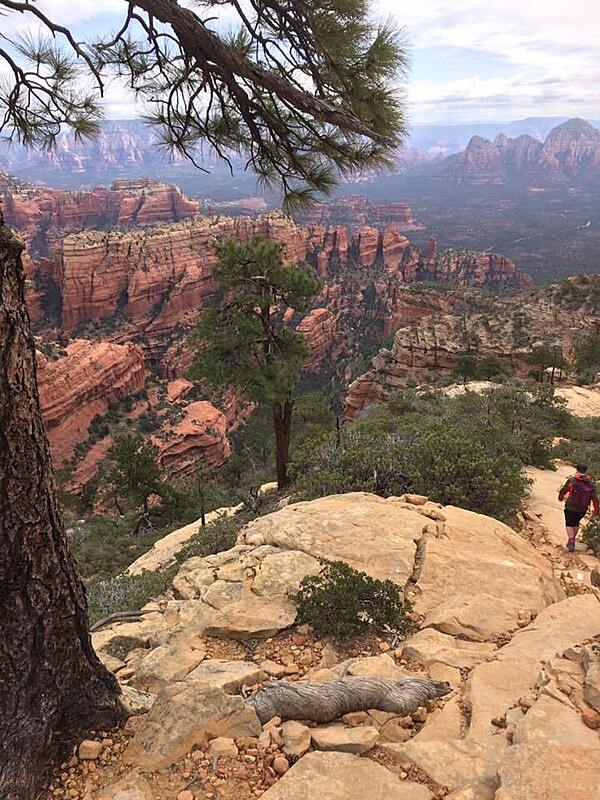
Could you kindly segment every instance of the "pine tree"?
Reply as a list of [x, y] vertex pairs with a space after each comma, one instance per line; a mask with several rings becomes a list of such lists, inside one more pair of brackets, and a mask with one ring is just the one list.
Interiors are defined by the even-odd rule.
[[218, 387], [235, 386], [248, 400], [271, 405], [276, 445], [277, 480], [280, 488], [286, 485], [295, 387], [298, 381], [303, 363], [310, 354], [303, 337], [285, 325], [282, 318], [286, 309], [291, 308], [301, 312], [319, 291], [320, 285], [311, 270], [299, 267], [283, 266], [282, 244], [255, 236], [248, 244], [238, 244], [230, 240], [217, 246], [218, 262], [213, 273], [221, 289], [210, 303], [192, 340], [198, 351], [190, 376], [196, 379], [203, 378]]
[[136, 509], [142, 507], [144, 518], [148, 515], [148, 501], [151, 495], [160, 494], [163, 488], [160, 468], [157, 462], [157, 449], [150, 441], [146, 441], [138, 434], [126, 434], [117, 438], [112, 453], [115, 462], [107, 477], [107, 483], [112, 486], [118, 508], [118, 497], [125, 498]]

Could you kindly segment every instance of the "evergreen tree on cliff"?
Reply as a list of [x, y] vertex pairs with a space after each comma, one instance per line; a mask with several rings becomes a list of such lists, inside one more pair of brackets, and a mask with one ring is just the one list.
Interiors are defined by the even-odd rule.
[[[367, 0], [319, 0], [288, 2], [273, 0], [198, 0], [191, 10], [172, 0], [123, 0], [122, 27], [93, 43], [78, 42], [69, 30], [29, 0], [0, 0], [3, 35], [0, 46], [3, 79], [0, 89], [0, 133], [31, 147], [50, 148], [63, 127], [70, 127], [78, 137], [93, 137], [99, 130], [101, 96], [110, 74], [124, 76], [144, 106], [147, 120], [156, 126], [164, 146], [194, 160], [206, 144], [227, 162], [233, 153], [242, 154], [262, 182], [279, 187], [288, 205], [310, 204], [319, 192], [331, 190], [341, 176], [354, 170], [379, 168], [389, 163], [403, 135], [402, 103], [396, 87], [406, 63], [398, 30], [371, 22]], [[35, 349], [24, 299], [24, 281], [19, 240], [0, 222], [0, 585], [3, 589], [0, 616], [0, 799], [33, 800], [46, 783], [51, 766], [86, 728], [105, 727], [123, 716], [117, 683], [99, 661], [91, 646], [84, 590], [73, 563], [57, 503], [48, 446], [41, 419], [35, 368]], [[47, 32], [47, 38], [10, 41], [7, 32], [27, 22]], [[237, 31], [229, 36], [217, 32], [214, 15], [224, 8], [239, 19]], [[93, 89], [80, 90], [91, 81]]]
[[239, 245], [230, 240], [217, 247], [219, 260], [213, 273], [220, 288], [205, 312], [192, 340], [198, 347], [198, 355], [190, 373], [193, 378], [203, 377], [221, 388], [236, 387], [249, 400], [268, 403], [271, 407], [275, 434], [277, 479], [279, 489], [286, 485], [295, 388], [304, 362], [310, 354], [302, 335], [290, 329], [282, 319], [288, 309], [305, 310], [309, 302], [319, 291], [320, 285], [310, 269], [284, 267], [281, 244], [255, 236], [250, 243]]

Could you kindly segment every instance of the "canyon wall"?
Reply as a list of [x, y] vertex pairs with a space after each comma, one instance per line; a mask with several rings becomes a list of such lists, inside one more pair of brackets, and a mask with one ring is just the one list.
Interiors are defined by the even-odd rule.
[[146, 375], [141, 350], [133, 344], [119, 345], [101, 341], [74, 340], [66, 348], [63, 354], [55, 359], [38, 354], [38, 382], [42, 412], [51, 448], [54, 467], [59, 468], [74, 455], [76, 444], [87, 439], [90, 422], [94, 416], [105, 414], [111, 404], [144, 388]]
[[111, 188], [97, 187], [89, 191], [64, 191], [32, 185], [21, 181], [11, 180], [0, 181], [0, 197], [6, 223], [18, 229], [29, 244], [30, 251], [34, 254], [51, 256], [53, 248], [66, 234], [84, 229], [139, 226], [186, 219], [198, 213], [199, 204], [185, 196], [177, 186], [164, 184], [147, 179], [115, 181]]

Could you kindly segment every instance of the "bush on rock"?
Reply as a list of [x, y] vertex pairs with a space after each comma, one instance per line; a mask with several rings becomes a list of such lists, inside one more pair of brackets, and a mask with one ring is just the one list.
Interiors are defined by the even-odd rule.
[[411, 610], [411, 604], [401, 599], [399, 587], [390, 580], [381, 581], [352, 568], [344, 562], [338, 561], [325, 564], [319, 575], [304, 577], [299, 592], [293, 598], [298, 608], [297, 623], [310, 625], [317, 634], [336, 638], [351, 637], [373, 630], [404, 635], [410, 630], [411, 623], [407, 616]]

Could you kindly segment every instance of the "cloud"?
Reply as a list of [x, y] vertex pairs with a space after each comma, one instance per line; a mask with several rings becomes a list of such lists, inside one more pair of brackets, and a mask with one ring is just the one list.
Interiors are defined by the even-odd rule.
[[[413, 70], [408, 89], [409, 115], [414, 122], [463, 122], [512, 119], [532, 115], [576, 115], [596, 118], [600, 116], [600, 72], [598, 54], [600, 38], [600, 18], [596, 0], [475, 0], [459, 0], [452, 5], [446, 0], [421, 0], [417, 3], [400, 4], [397, 0], [373, 0], [374, 13], [381, 18], [389, 17], [405, 27], [412, 52]], [[38, 0], [37, 6], [62, 24], [72, 26], [80, 36], [97, 34], [117, 27], [125, 12], [125, 0]], [[107, 98], [107, 113], [114, 117], [133, 112], [125, 90], [119, 87], [113, 89]], [[3, 32], [10, 33], [25, 26], [26, 15], [10, 14], [2, 19]], [[219, 14], [218, 28], [222, 30], [232, 23], [233, 15], [216, 5], [211, 13]], [[193, 7], [195, 0], [182, 0]]]
[[[409, 93], [411, 113], [415, 120], [458, 122], [480, 120], [482, 111], [487, 119], [506, 119], [507, 112], [513, 116], [550, 114], [600, 116], [600, 83], [598, 79], [598, 43], [600, 39], [600, 18], [596, 0], [508, 0], [462, 0], [452, 6], [437, 0], [425, 0], [399, 8], [395, 0], [377, 0], [377, 11], [407, 26], [414, 51], [415, 78], [411, 83]], [[422, 64], [432, 49], [463, 50], [464, 75], [438, 73], [423, 80], [419, 74], [427, 70]], [[489, 63], [498, 62], [497, 75], [490, 74], [491, 68], [482, 71], [473, 56], [473, 52], [490, 54]]]

